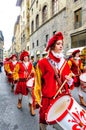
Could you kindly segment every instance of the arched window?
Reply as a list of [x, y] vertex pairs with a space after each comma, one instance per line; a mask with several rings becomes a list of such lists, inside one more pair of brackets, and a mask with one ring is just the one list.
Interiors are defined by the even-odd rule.
[[32, 21], [31, 26], [31, 31], [33, 34], [34, 28], [34, 21]]
[[52, 0], [52, 13], [53, 15], [57, 13], [58, 9], [58, 0]]
[[43, 8], [42, 13], [42, 19], [43, 23], [47, 20], [48, 14], [48, 9], [46, 4]]
[[36, 20], [36, 30], [39, 26], [39, 15], [37, 13]]

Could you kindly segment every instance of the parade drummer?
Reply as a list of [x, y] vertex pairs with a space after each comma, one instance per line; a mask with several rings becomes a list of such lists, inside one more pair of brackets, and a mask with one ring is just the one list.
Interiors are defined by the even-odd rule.
[[7, 70], [9, 82], [11, 86], [11, 92], [14, 92], [14, 89], [15, 83], [13, 79], [13, 71], [17, 63], [17, 56], [18, 55], [14, 54], [10, 57], [10, 61], [8, 63]]
[[44, 58], [39, 60], [37, 64], [36, 73], [35, 86], [34, 91], [36, 99], [36, 102], [40, 105], [39, 118], [39, 122], [40, 130], [46, 130], [47, 124], [45, 117], [45, 114], [47, 110], [50, 105], [50, 103], [54, 100], [53, 98], [56, 94], [65, 80], [67, 80], [67, 81], [63, 87], [60, 91], [57, 96], [61, 96], [63, 94], [70, 94], [70, 89], [73, 89], [74, 87], [73, 83], [73, 79], [68, 75], [71, 74], [71, 71], [69, 66], [62, 53], [63, 47], [63, 34], [61, 32], [57, 32], [52, 38], [51, 37], [47, 45], [46, 50], [48, 53], [47, 57]]
[[84, 69], [84, 67], [80, 57], [80, 50], [79, 49], [75, 49], [77, 50], [73, 51], [72, 56], [73, 57], [68, 60], [68, 63], [73, 74], [74, 80], [74, 85], [75, 87], [79, 87], [78, 91], [79, 89], [78, 93], [80, 101], [80, 105], [81, 104], [84, 106], [86, 106], [86, 104], [83, 97], [82, 91], [80, 85], [80, 78], [79, 78], [82, 73], [83, 73]]
[[7, 58], [5, 58], [4, 64], [4, 68], [7, 78], [8, 83], [10, 84], [11, 82], [9, 74], [10, 75], [9, 73], [10, 71], [9, 67], [10, 69], [9, 65], [11, 61], [11, 57]]
[[[34, 95], [33, 91], [34, 83], [33, 77], [34, 79], [35, 73], [34, 68], [33, 68], [31, 60], [29, 58], [29, 53], [27, 51], [23, 51], [20, 55], [20, 62], [17, 63], [14, 70], [13, 75], [14, 80], [18, 83], [16, 85], [15, 94], [19, 95], [18, 96], [18, 102], [17, 106], [19, 110], [20, 109], [22, 108], [22, 101], [23, 95], [26, 96], [28, 95], [28, 103], [30, 110], [31, 115], [33, 116], [35, 115], [34, 106]], [[30, 78], [30, 86], [27, 86], [27, 82]]]

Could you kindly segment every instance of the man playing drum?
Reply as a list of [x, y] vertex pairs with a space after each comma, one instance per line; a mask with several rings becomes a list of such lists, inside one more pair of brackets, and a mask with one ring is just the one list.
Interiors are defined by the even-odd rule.
[[[27, 51], [23, 51], [20, 55], [20, 62], [17, 63], [13, 72], [13, 77], [15, 81], [17, 81], [15, 92], [15, 94], [19, 95], [18, 96], [18, 102], [17, 106], [19, 110], [20, 109], [22, 108], [22, 102], [23, 96], [27, 96], [28, 94], [28, 107], [30, 108], [30, 112], [32, 116], [35, 116], [34, 105], [34, 96], [33, 91], [34, 83], [34, 79], [33, 81], [35, 74], [35, 73], [31, 60], [30, 62], [29, 53]], [[29, 83], [28, 87], [27, 85], [27, 80]], [[30, 83], [29, 81], [30, 79]]]
[[[41, 58], [37, 64], [36, 73], [36, 78], [34, 91], [37, 103], [40, 105], [40, 109], [39, 113], [40, 117], [40, 130], [46, 130], [47, 124], [47, 122], [45, 118], [46, 112], [51, 103], [54, 101], [54, 98], [53, 98], [56, 94], [56, 97], [61, 96], [64, 92], [64, 94], [68, 94], [70, 93], [70, 89], [72, 89], [74, 88], [73, 83], [73, 79], [69, 76], [71, 72], [69, 66], [67, 62], [64, 58], [62, 53], [63, 47], [63, 34], [60, 32], [59, 32], [55, 34], [49, 41], [46, 48], [46, 51], [49, 51], [48, 56], [42, 59]], [[66, 81], [64, 85], [60, 91], [59, 90], [59, 89], [62, 85], [64, 81]]]
[[84, 71], [84, 67], [82, 62], [80, 58], [80, 51], [81, 50], [77, 49], [72, 53], [72, 58], [69, 59], [68, 63], [72, 72], [74, 76], [74, 83], [75, 87], [79, 87], [78, 91], [79, 90], [78, 92], [80, 101], [80, 104], [83, 104], [81, 105], [86, 106], [86, 104], [83, 97], [82, 90], [80, 84], [80, 76], [83, 72]]

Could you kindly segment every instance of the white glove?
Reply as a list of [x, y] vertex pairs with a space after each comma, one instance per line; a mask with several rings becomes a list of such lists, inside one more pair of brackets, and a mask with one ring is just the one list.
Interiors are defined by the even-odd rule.
[[67, 83], [70, 87], [73, 83], [73, 78], [70, 77], [66, 75], [65, 77], [67, 81]]

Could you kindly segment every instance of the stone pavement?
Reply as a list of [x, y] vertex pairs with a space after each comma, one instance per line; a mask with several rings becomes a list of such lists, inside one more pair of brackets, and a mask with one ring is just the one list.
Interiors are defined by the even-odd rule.
[[[10, 90], [10, 86], [7, 82], [7, 79], [5, 75], [4, 71], [4, 69], [2, 73], [0, 73], [0, 130], [39, 130], [38, 122], [39, 120], [39, 113], [38, 111], [40, 110], [36, 110], [36, 116], [34, 117], [31, 116], [29, 112], [29, 109], [27, 103], [27, 99], [28, 101], [27, 97], [24, 97], [23, 100], [23, 106], [22, 110], [18, 110], [16, 106], [17, 104], [17, 96], [14, 95]], [[79, 103], [78, 90], [78, 88], [75, 88], [71, 93], [75, 100]], [[48, 125], [47, 130], [55, 130], [55, 129]], [[86, 93], [83, 92], [84, 98], [86, 102]], [[86, 109], [86, 107], [81, 106], [85, 109]]]

